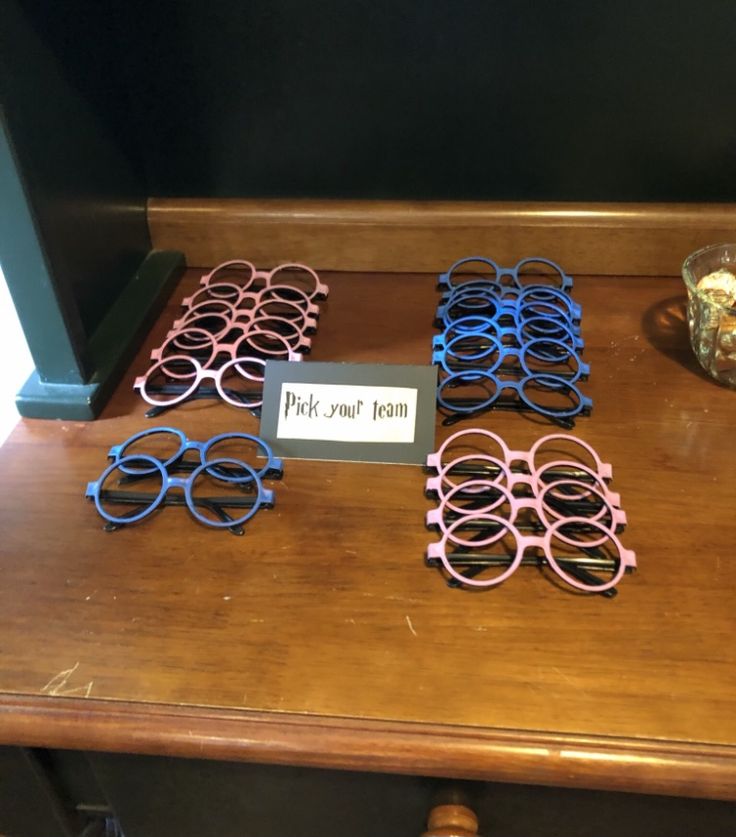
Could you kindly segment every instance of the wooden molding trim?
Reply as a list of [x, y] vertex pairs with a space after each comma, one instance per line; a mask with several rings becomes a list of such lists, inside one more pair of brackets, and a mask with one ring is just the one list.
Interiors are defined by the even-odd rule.
[[157, 755], [434, 776], [448, 778], [536, 784], [732, 800], [736, 799], [736, 748], [719, 745], [582, 736], [314, 716], [129, 703], [68, 698], [42, 698], [0, 694], [0, 743], [11, 745]]
[[736, 204], [698, 204], [427, 202], [264, 199], [260, 200], [150, 198], [148, 205], [148, 222], [154, 248], [184, 251], [190, 267], [212, 266], [231, 258], [245, 258], [264, 268], [288, 261], [303, 262], [322, 270], [438, 273], [459, 258], [470, 255], [484, 255], [507, 267], [521, 258], [536, 255], [557, 260], [569, 273], [595, 275], [679, 275], [682, 260], [692, 251], [712, 243], [736, 240]]

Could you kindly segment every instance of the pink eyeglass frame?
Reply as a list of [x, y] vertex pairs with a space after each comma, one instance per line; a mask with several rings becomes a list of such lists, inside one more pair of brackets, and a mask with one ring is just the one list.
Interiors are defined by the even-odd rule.
[[[585, 450], [595, 464], [596, 476], [601, 480], [612, 480], [612, 464], [602, 462], [596, 451], [584, 441], [576, 437], [566, 434], [550, 434], [538, 439], [529, 451], [516, 451], [509, 449], [505, 442], [496, 433], [480, 428], [467, 428], [452, 435], [446, 439], [437, 451], [428, 455], [426, 461], [427, 466], [435, 469], [439, 472], [443, 470], [442, 458], [446, 450], [452, 443], [465, 436], [480, 436], [488, 438], [496, 444], [502, 452], [504, 461], [510, 466], [513, 462], [522, 462], [531, 474], [537, 470], [534, 464], [535, 458], [541, 447], [553, 440], [564, 441], [578, 446]], [[555, 463], [578, 468], [581, 462], [561, 460]]]
[[[601, 523], [601, 518], [608, 514], [612, 523], [605, 529], [615, 532], [619, 526], [624, 527], [627, 522], [626, 514], [620, 507], [620, 495], [609, 491], [604, 491], [597, 487], [574, 479], [561, 479], [544, 485], [543, 489], [533, 497], [517, 497], [512, 494], [512, 489], [488, 480], [470, 480], [456, 486], [442, 498], [439, 506], [426, 513], [426, 526], [437, 526], [443, 533], [447, 532], [451, 524], [446, 524], [445, 515], [449, 510], [466, 519], [486, 514], [493, 514], [494, 510], [507, 502], [510, 508], [510, 516], [506, 519], [513, 524], [521, 510], [532, 509], [545, 528], [550, 528], [557, 520], [584, 516], [573, 514], [566, 518], [546, 502], [547, 495], [559, 490], [564, 486], [573, 486], [581, 490], [581, 494], [595, 494], [602, 503], [602, 508], [594, 515], [584, 519]], [[489, 489], [499, 496], [485, 507], [469, 511], [453, 502], [456, 495], [465, 490], [480, 496]], [[477, 542], [461, 538], [453, 534], [451, 540], [458, 545], [470, 547], [476, 546]], [[586, 540], [580, 544], [592, 547], [601, 545], [607, 540], [607, 536], [597, 541]], [[576, 497], [564, 494], [560, 497], [574, 504]], [[553, 521], [548, 520], [548, 516], [552, 516]]]
[[[170, 363], [174, 359], [180, 360], [184, 357], [197, 360], [197, 364], [203, 369], [209, 369], [221, 353], [229, 354], [231, 360], [242, 355], [241, 349], [246, 348], [253, 351], [254, 347], [248, 341], [254, 336], [261, 335], [269, 340], [282, 341], [287, 360], [294, 362], [300, 362], [303, 356], [299, 353], [294, 351], [283, 336], [275, 332], [258, 329], [246, 332], [236, 342], [228, 344], [216, 341], [210, 333], [204, 330], [192, 327], [169, 333], [163, 344], [151, 352], [150, 360], [158, 364]], [[205, 363], [186, 354], [180, 347], [175, 344], [176, 339], [182, 336], [193, 336], [202, 337], [202, 341], [191, 348], [201, 351], [210, 345], [210, 355]], [[162, 367], [162, 371], [170, 378], [181, 380], [189, 377]], [[256, 350], [276, 358], [283, 353], [269, 352], [261, 350], [256, 346]], [[170, 345], [174, 346], [177, 352], [168, 356], [163, 355]]]
[[[183, 352], [200, 349], [211, 342], [217, 347], [217, 352], [232, 352], [232, 347], [236, 347], [244, 340], [254, 334], [262, 333], [277, 336], [289, 349], [290, 353], [300, 355], [311, 350], [311, 340], [291, 321], [283, 320], [283, 324], [291, 328], [293, 332], [288, 337], [268, 327], [267, 323], [278, 324], [281, 318], [269, 317], [247, 323], [228, 320], [221, 330], [214, 332], [197, 325], [198, 317], [167, 333], [165, 343], [174, 340], [178, 341], [175, 345]], [[241, 337], [230, 343], [225, 342], [222, 338], [227, 334], [234, 331], [242, 332]], [[226, 319], [223, 315], [211, 313], [201, 317], [203, 318], [221, 317], [224, 323]], [[268, 355], [275, 355], [281, 352], [262, 351]], [[182, 337], [190, 340], [189, 344], [182, 344]], [[207, 339], [198, 337], [197, 335], [207, 335]]]
[[237, 284], [232, 282], [218, 283], [213, 280], [219, 272], [229, 268], [242, 267], [250, 270], [251, 274], [247, 282], [241, 286], [244, 290], [250, 289], [254, 281], [261, 280], [265, 282], [266, 287], [273, 285], [273, 278], [281, 271], [287, 271], [291, 269], [306, 271], [314, 279], [315, 287], [311, 293], [307, 294], [310, 300], [321, 298], [326, 298], [329, 292], [329, 287], [320, 281], [319, 277], [313, 269], [300, 263], [285, 263], [278, 266], [269, 271], [259, 271], [250, 261], [237, 259], [222, 263], [200, 278], [200, 285], [207, 287], [212, 287], [217, 284]]
[[[262, 398], [246, 403], [229, 397], [222, 385], [224, 374], [231, 368], [235, 368], [242, 377], [257, 382], [263, 382], [263, 376], [255, 376], [246, 373], [238, 364], [257, 363], [265, 366], [265, 361], [261, 358], [238, 356], [232, 359], [215, 371], [204, 368], [194, 357], [182, 354], [169, 357], [159, 361], [149, 368], [146, 374], [136, 378], [133, 387], [146, 402], [156, 407], [162, 406], [171, 407], [191, 397], [203, 380], [212, 379], [218, 393], [224, 401], [238, 408], [253, 409], [262, 405]], [[191, 381], [191, 386], [184, 392], [173, 396], [167, 400], [156, 400], [149, 396], [146, 390], [146, 384], [150, 377], [159, 369], [171, 377], [164, 367], [166, 363], [171, 361], [185, 361], [191, 364], [195, 370], [194, 376], [179, 376], [180, 380], [185, 378]]]
[[[542, 480], [542, 476], [548, 471], [553, 471], [558, 468], [573, 467], [577, 471], [581, 471], [591, 478], [606, 501], [615, 508], [620, 507], [620, 495], [609, 490], [606, 483], [600, 475], [583, 463], [565, 460], [557, 460], [546, 463], [527, 474], [512, 471], [506, 462], [485, 454], [467, 454], [445, 464], [437, 475], [427, 478], [424, 490], [429, 493], [436, 493], [442, 503], [450, 493], [464, 486], [470, 482], [498, 486], [502, 478], [506, 479], [509, 491], [518, 486], [529, 486], [536, 497], [550, 485]], [[494, 479], [454, 481], [449, 476], [452, 470], [463, 463], [470, 461], [488, 463], [499, 469], [499, 475]], [[570, 476], [564, 482], [578, 482], [588, 490], [593, 487]], [[565, 495], [561, 498], [572, 502], [576, 499], [575, 495]], [[551, 434], [555, 437], [572, 438], [559, 434]], [[577, 499], [583, 499], [585, 491], [581, 492]], [[533, 455], [528, 458], [533, 463]]]
[[[588, 592], [603, 592], [615, 586], [621, 579], [628, 568], [636, 568], [636, 557], [633, 551], [625, 549], [614, 532], [595, 521], [582, 517], [565, 518], [557, 521], [540, 537], [525, 536], [509, 521], [499, 516], [488, 514], [479, 514], [460, 518], [451, 524], [444, 533], [440, 541], [429, 545], [427, 551], [427, 559], [440, 560], [445, 570], [454, 578], [463, 584], [478, 588], [495, 586], [503, 582], [514, 573], [521, 563], [527, 548], [541, 548], [546, 561], [556, 574], [569, 584], [577, 589]], [[516, 553], [509, 567], [500, 575], [491, 579], [479, 580], [465, 577], [455, 570], [448, 559], [446, 549], [447, 541], [453, 538], [455, 529], [470, 521], [480, 521], [497, 524], [502, 530], [489, 537], [473, 542], [474, 547], [488, 546], [498, 541], [508, 532], [514, 537], [516, 544]], [[558, 564], [552, 552], [551, 544], [554, 537], [569, 545], [577, 547], [581, 544], [564, 535], [559, 531], [564, 525], [581, 524], [596, 528], [606, 535], [605, 541], [610, 540], [617, 549], [619, 556], [619, 567], [613, 578], [601, 585], [588, 585], [566, 574]]]
[[[190, 296], [183, 299], [181, 303], [183, 307], [190, 310], [203, 304], [225, 303], [239, 310], [244, 309], [249, 310], [260, 303], [273, 301], [282, 302], [290, 302], [302, 309], [306, 315], [315, 318], [319, 316], [320, 310], [319, 306], [311, 300], [310, 296], [300, 288], [287, 285], [270, 285], [256, 291], [249, 291], [233, 283], [224, 282], [205, 286]], [[233, 296], [217, 295], [212, 295], [211, 288], [229, 288]], [[282, 290], [296, 294], [299, 299], [290, 299], [278, 296], [277, 292]], [[244, 302], [253, 303], [252, 305], [243, 305]]]

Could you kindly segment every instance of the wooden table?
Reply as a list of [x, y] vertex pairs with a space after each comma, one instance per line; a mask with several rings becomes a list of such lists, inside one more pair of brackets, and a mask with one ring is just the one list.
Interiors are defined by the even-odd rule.
[[[578, 420], [575, 432], [615, 466], [612, 488], [620, 493], [630, 521], [622, 542], [637, 553], [640, 570], [622, 581], [616, 599], [568, 594], [533, 569], [522, 569], [500, 588], [476, 594], [451, 589], [422, 560], [431, 535], [424, 527], [423, 473], [419, 467], [288, 461], [274, 509], [257, 514], [242, 538], [198, 526], [182, 509], [170, 508], [142, 525], [107, 534], [83, 490], [104, 468], [109, 447], [151, 424], [131, 386], [179, 309], [172, 302], [152, 331], [100, 420], [92, 423], [24, 421], [0, 450], [3, 490], [0, 513], [0, 743], [189, 756], [735, 799], [736, 793], [736, 617], [734, 393], [712, 383], [699, 369], [688, 344], [680, 279], [579, 277], [574, 295], [583, 305], [583, 331], [592, 374], [584, 389], [594, 400], [593, 416]], [[437, 293], [431, 276], [333, 275], [311, 358], [317, 361], [428, 363]], [[198, 440], [229, 430], [258, 431], [257, 420], [223, 404], [199, 401], [168, 414], [164, 419]], [[475, 423], [499, 432], [514, 449], [523, 448], [554, 428], [518, 415], [491, 413]], [[172, 300], [193, 289], [200, 271], [189, 271]], [[453, 430], [438, 425], [437, 444]]]

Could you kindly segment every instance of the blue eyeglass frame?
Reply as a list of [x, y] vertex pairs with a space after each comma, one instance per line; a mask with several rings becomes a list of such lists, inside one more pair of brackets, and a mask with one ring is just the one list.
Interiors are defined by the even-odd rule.
[[509, 268], [501, 267], [491, 259], [479, 256], [468, 256], [457, 261], [445, 272], [438, 275], [438, 287], [450, 289], [460, 287], [463, 283], [454, 284], [450, 279], [455, 271], [464, 264], [475, 262], [487, 265], [494, 271], [494, 279], [489, 281], [499, 280], [503, 277], [510, 276], [517, 288], [522, 289], [526, 286], [518, 280], [519, 271], [527, 264], [534, 263], [544, 264], [556, 271], [560, 280], [559, 290], [569, 292], [573, 286], [573, 278], [565, 273], [559, 264], [542, 257], [528, 257], [521, 260], [513, 267]]
[[[182, 488], [188, 511], [202, 524], [215, 528], [230, 529], [242, 525], [254, 515], [262, 505], [273, 505], [273, 491], [264, 488], [258, 475], [251, 467], [239, 460], [225, 457], [205, 462], [199, 466], [186, 478], [170, 477], [161, 461], [154, 457], [143, 454], [136, 454], [118, 459], [109, 464], [97, 481], [88, 482], [85, 497], [92, 499], [99, 514], [110, 523], [126, 525], [140, 521], [154, 512], [163, 502], [169, 490], [173, 488]], [[235, 465], [246, 472], [246, 477], [226, 479], [219, 477], [224, 482], [235, 482], [249, 485], [253, 484], [256, 488], [256, 497], [244, 516], [227, 521], [216, 521], [206, 517], [197, 511], [192, 494], [192, 488], [197, 478], [204, 472], [212, 476], [208, 469], [223, 465]], [[105, 480], [116, 470], [129, 474], [125, 469], [142, 461], [150, 465], [150, 470], [142, 471], [136, 468], [133, 473], [159, 474], [162, 482], [160, 490], [149, 506], [136, 514], [123, 517], [112, 515], [103, 508], [100, 496]]]
[[[580, 322], [568, 316], [566, 312], [549, 302], [534, 300], [525, 300], [518, 304], [502, 302], [492, 295], [482, 293], [461, 295], [443, 305], [437, 305], [435, 318], [446, 328], [465, 316], [481, 315], [499, 322], [504, 318], [509, 318], [519, 323], [532, 318], [541, 318], [552, 323], [562, 323], [575, 333], [580, 333]], [[459, 308], [461, 313], [454, 317], [452, 312]], [[480, 304], [466, 304], [472, 300], [478, 300]], [[547, 311], [539, 309], [546, 306]]]
[[[459, 319], [446, 327], [442, 334], [432, 336], [432, 351], [443, 350], [455, 336], [474, 333], [480, 336], [484, 335], [491, 336], [500, 341], [510, 335], [519, 346], [536, 339], [559, 340], [579, 354], [584, 350], [584, 340], [565, 323], [549, 320], [543, 317], [532, 317], [514, 326], [501, 326], [494, 320], [479, 314], [473, 314]], [[546, 359], [541, 355], [538, 359]]]
[[465, 297], [485, 297], [503, 306], [514, 306], [538, 304], [546, 304], [557, 308], [566, 313], [568, 319], [578, 323], [582, 316], [582, 306], [576, 302], [565, 292], [551, 286], [537, 285], [525, 286], [523, 290], [510, 286], [501, 286], [486, 280], [473, 280], [454, 287], [451, 291], [442, 293], [438, 304], [442, 306], [457, 302]]
[[[437, 402], [448, 411], [455, 414], [480, 412], [492, 407], [505, 390], [513, 390], [520, 401], [527, 407], [533, 411], [554, 419], [569, 419], [581, 414], [589, 414], [592, 409], [592, 400], [583, 395], [575, 385], [566, 379], [551, 374], [539, 373], [527, 376], [518, 381], [502, 380], [492, 373], [478, 368], [469, 373], [463, 372], [450, 374], [439, 383], [437, 389]], [[447, 386], [456, 383], [475, 384], [481, 379], [487, 379], [495, 385], [497, 391], [489, 398], [471, 405], [453, 404], [446, 401], [442, 393]], [[546, 408], [538, 405], [525, 395], [523, 388], [531, 382], [549, 384], [549, 389], [570, 391], [579, 400], [573, 408], [559, 410]]]
[[[487, 372], [493, 374], [498, 371], [505, 372], [501, 368], [504, 362], [510, 358], [516, 358], [526, 377], [538, 377], [543, 374], [561, 378], [569, 384], [573, 384], [582, 379], [587, 379], [591, 369], [570, 346], [563, 341], [546, 337], [535, 338], [516, 348], [502, 344], [496, 337], [483, 332], [464, 332], [447, 341], [443, 348], [433, 351], [431, 364], [440, 364], [446, 373], [451, 376], [461, 372], [469, 382], [476, 372]], [[527, 363], [527, 356], [537, 360], [550, 363], [564, 363], [572, 359], [577, 366], [569, 377], [556, 373], [530, 369]], [[462, 356], [454, 354], [453, 349], [457, 343], [468, 338], [480, 338], [488, 343], [477, 351]], [[495, 354], [497, 359], [491, 365], [470, 370], [460, 370], [451, 368], [449, 358], [455, 358], [458, 363], [466, 362], [481, 361]], [[548, 356], [536, 350], [535, 344], [558, 348], [560, 354]]]
[[[143, 454], [125, 454], [126, 448], [141, 439], [157, 434], [170, 433], [179, 438], [179, 447], [176, 453], [165, 461], [150, 457], [167, 469], [175, 463], [188, 451], [196, 451], [199, 455], [202, 465], [207, 462], [209, 452], [213, 446], [224, 440], [239, 439], [254, 443], [265, 454], [266, 462], [259, 470], [251, 469], [260, 480], [268, 476], [281, 476], [283, 471], [283, 461], [274, 455], [270, 446], [261, 438], [247, 433], [233, 432], [216, 435], [206, 442], [200, 442], [188, 439], [184, 432], [177, 428], [166, 426], [145, 429], [135, 434], [122, 443], [111, 447], [108, 456], [114, 463], [131, 456], [142, 458], [149, 455]], [[218, 475], [218, 479], [225, 481], [242, 482], [239, 478], [230, 478]], [[127, 473], [144, 475], [150, 472], [138, 470]]]

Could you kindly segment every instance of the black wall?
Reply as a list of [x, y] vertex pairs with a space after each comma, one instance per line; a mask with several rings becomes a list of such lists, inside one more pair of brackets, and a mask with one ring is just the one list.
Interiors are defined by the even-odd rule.
[[[733, 200], [736, 196], [736, 4], [731, 0], [638, 0], [535, 0], [160, 0], [156, 2], [100, 2], [92, 23], [107, 41], [114, 32], [117, 82], [128, 98], [96, 97], [95, 106], [144, 166], [148, 194], [167, 196], [309, 196], [407, 198], [615, 200]], [[77, 53], [63, 30], [75, 5], [24, 0], [72, 75], [83, 80], [94, 68], [89, 46]]]

